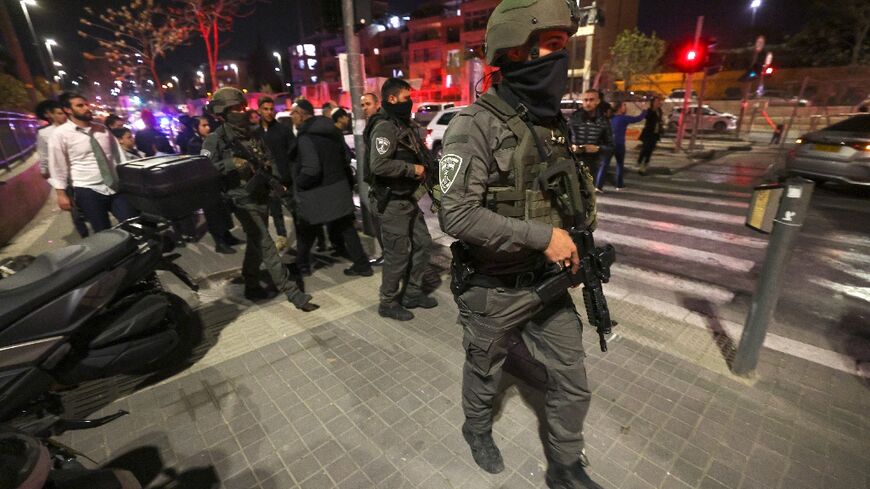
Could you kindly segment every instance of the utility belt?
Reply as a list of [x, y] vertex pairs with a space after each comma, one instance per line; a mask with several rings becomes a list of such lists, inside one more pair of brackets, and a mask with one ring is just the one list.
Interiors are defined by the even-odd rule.
[[373, 197], [376, 203], [378, 213], [383, 215], [390, 201], [395, 200], [406, 200], [413, 201], [414, 199], [413, 193], [408, 193], [404, 191], [394, 191], [392, 187], [383, 185], [372, 185], [370, 188], [370, 197]]
[[477, 271], [470, 257], [467, 245], [458, 240], [450, 245], [452, 257], [451, 266], [451, 290], [457, 297], [473, 286], [488, 288], [527, 288], [536, 286], [549, 277], [551, 269], [542, 263], [533, 270], [520, 272], [493, 275], [481, 273]]

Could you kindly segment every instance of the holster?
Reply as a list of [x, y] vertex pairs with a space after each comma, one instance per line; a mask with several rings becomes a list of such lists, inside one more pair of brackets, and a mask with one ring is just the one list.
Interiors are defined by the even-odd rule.
[[460, 241], [454, 241], [450, 246], [450, 250], [452, 255], [451, 268], [451, 279], [450, 288], [455, 297], [464, 293], [471, 286], [470, 277], [476, 272], [471, 264], [468, 250], [466, 245]]
[[371, 188], [372, 194], [375, 198], [377, 206], [378, 213], [381, 214], [385, 212], [386, 208], [389, 203], [391, 199], [392, 194], [392, 190], [390, 187], [382, 186], [372, 186]]

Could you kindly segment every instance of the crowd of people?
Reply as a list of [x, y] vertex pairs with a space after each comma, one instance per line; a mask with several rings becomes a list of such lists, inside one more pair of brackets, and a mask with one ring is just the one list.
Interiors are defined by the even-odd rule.
[[627, 116], [627, 106], [625, 101], [604, 102], [602, 94], [598, 90], [590, 89], [583, 93], [580, 100], [582, 106], [569, 117], [569, 137], [572, 150], [594, 174], [595, 192], [603, 193], [606, 175], [611, 161], [616, 157], [615, 186], [617, 191], [624, 187], [624, 168], [626, 149], [626, 134], [628, 125], [642, 121], [644, 125], [639, 137], [642, 144], [638, 157], [638, 172], [641, 176], [646, 174], [652, 154], [663, 134], [664, 128], [661, 97], [653, 97], [648, 102], [648, 106], [637, 116]]

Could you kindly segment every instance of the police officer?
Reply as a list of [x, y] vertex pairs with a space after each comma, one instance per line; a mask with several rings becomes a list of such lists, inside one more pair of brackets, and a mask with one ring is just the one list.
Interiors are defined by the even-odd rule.
[[[463, 369], [462, 402], [465, 418], [462, 431], [476, 463], [487, 472], [500, 473], [505, 466], [492, 435], [492, 410], [508, 350], [517, 333], [532, 355], [547, 368], [546, 403], [548, 469], [545, 478], [549, 488], [599, 488], [584, 471], [582, 426], [591, 399], [583, 359], [582, 326], [568, 291], [544, 305], [533, 289], [548, 275], [566, 267], [579, 270], [578, 250], [563, 225], [595, 227], [594, 189], [590, 173], [583, 170], [579, 183], [567, 139], [567, 124], [560, 112], [560, 101], [567, 85], [568, 56], [565, 47], [571, 34], [576, 32], [579, 13], [576, 3], [563, 0], [504, 0], [497, 6], [487, 24], [485, 53], [488, 64], [501, 68], [501, 81], [453, 118], [444, 137], [443, 155], [439, 162], [440, 220], [443, 231], [460, 240], [451, 247], [454, 252], [452, 288], [464, 334], [465, 361]], [[545, 192], [549, 169], [560, 169], [583, 200], [570, 208], [555, 193]]]
[[[411, 121], [412, 101], [410, 97], [410, 85], [402, 79], [389, 78], [382, 87], [382, 108], [369, 119], [364, 136], [369, 147], [370, 196], [377, 210], [380, 221], [384, 256], [378, 313], [383, 317], [404, 321], [413, 320], [412, 308], [433, 308], [438, 305], [435, 299], [424, 294], [422, 284], [425, 267], [429, 261], [431, 238], [417, 201], [422, 195], [421, 185], [426, 175], [426, 151], [420, 139], [416, 124]], [[401, 282], [404, 277], [406, 282], [403, 292]]]
[[243, 93], [235, 88], [225, 87], [215, 91], [208, 109], [224, 124], [206, 137], [201, 154], [210, 158], [222, 176], [223, 190], [234, 206], [234, 212], [241, 223], [247, 239], [247, 243], [242, 272], [245, 284], [245, 297], [252, 301], [266, 298], [266, 294], [259, 282], [260, 263], [264, 263], [274, 283], [295, 307], [305, 312], [312, 311], [320, 307], [311, 302], [312, 296], [303, 292], [290, 277], [287, 269], [281, 261], [274, 242], [268, 232], [267, 221], [270, 193], [274, 188], [272, 180], [263, 174], [257, 175], [258, 170], [275, 171], [271, 157], [262, 139], [256, 137], [245, 110], [247, 103]]

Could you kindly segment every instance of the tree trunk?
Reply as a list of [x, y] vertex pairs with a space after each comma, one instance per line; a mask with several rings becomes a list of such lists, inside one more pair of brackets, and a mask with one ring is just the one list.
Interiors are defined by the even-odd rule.
[[856, 36], [851, 56], [850, 65], [858, 65], [862, 48], [870, 27], [870, 21], [862, 23], [864, 24], [856, 26]]

